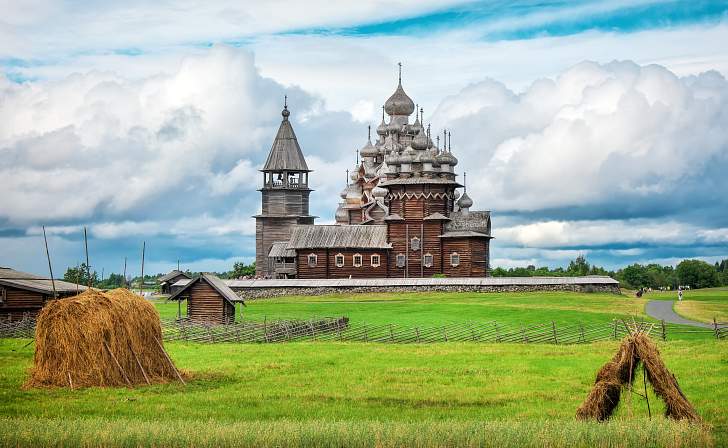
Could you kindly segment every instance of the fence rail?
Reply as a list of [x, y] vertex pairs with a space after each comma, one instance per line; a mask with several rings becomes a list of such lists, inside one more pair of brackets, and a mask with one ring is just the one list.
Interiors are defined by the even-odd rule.
[[[307, 320], [295, 319], [284, 319], [240, 322], [226, 325], [195, 322], [186, 319], [161, 321], [164, 340], [170, 341], [185, 341], [205, 343], [233, 342], [240, 343], [274, 343], [304, 341], [340, 341], [394, 343], [473, 342], [492, 343], [531, 343], [576, 344], [620, 339], [631, 332], [629, 324], [620, 320], [602, 323], [578, 324], [559, 324], [552, 322], [524, 325], [477, 321], [425, 326], [406, 326], [395, 324], [382, 324], [352, 323], [345, 317], [327, 317]], [[668, 340], [676, 336], [689, 334], [719, 339], [728, 339], [728, 324], [714, 323], [713, 328], [702, 328], [668, 324], [661, 322], [640, 322], [654, 338]], [[12, 321], [0, 321], [0, 338], [34, 338], [35, 318], [28, 316], [20, 320]]]

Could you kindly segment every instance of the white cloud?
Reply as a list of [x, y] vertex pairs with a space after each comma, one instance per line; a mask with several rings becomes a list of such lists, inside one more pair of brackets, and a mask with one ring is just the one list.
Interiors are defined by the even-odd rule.
[[[728, 167], [728, 129], [724, 126], [728, 107], [728, 83], [717, 71], [683, 78], [658, 65], [641, 66], [631, 62], [615, 62], [604, 65], [584, 61], [552, 79], [537, 80], [524, 92], [516, 95], [497, 82], [489, 80], [467, 87], [457, 95], [446, 98], [436, 111], [434, 121], [446, 125], [453, 130], [454, 152], [475, 180], [469, 186], [477, 205], [499, 210], [535, 210], [601, 204], [623, 205], [619, 202], [683, 193], [688, 182], [699, 180], [709, 168], [722, 165]], [[563, 233], [556, 223], [550, 228], [540, 228], [540, 232]]]

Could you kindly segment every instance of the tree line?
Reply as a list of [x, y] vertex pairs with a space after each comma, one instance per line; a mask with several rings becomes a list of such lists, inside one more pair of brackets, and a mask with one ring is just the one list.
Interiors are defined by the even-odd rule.
[[675, 289], [679, 286], [689, 286], [693, 288], [701, 288], [723, 286], [728, 286], [728, 259], [711, 264], [701, 260], [691, 259], [682, 261], [675, 266], [655, 264], [640, 264], [636, 263], [617, 270], [607, 270], [602, 267], [590, 264], [584, 256], [580, 255], [565, 268], [561, 267], [554, 268], [530, 266], [525, 267], [505, 268], [497, 267], [490, 272], [495, 277], [563, 276], [603, 275], [611, 277], [619, 281], [622, 287], [633, 289], [646, 288], [658, 289], [663, 288]]

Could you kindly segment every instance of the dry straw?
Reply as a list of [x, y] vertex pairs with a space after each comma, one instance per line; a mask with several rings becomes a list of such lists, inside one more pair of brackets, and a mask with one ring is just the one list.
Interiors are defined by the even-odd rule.
[[141, 384], [162, 383], [177, 379], [183, 380], [163, 349], [159, 315], [153, 305], [125, 289], [116, 289], [105, 293], [91, 289], [74, 297], [50, 302], [39, 314], [36, 325], [34, 366], [25, 387], [48, 387], [131, 386]]
[[593, 420], [603, 421], [608, 419], [619, 404], [621, 389], [632, 386], [637, 368], [641, 363], [656, 395], [666, 403], [666, 416], [673, 419], [698, 422], [700, 418], [681, 390], [675, 377], [666, 367], [654, 342], [643, 332], [637, 332], [624, 339], [614, 357], [598, 371], [595, 384], [584, 402], [577, 410], [577, 418], [583, 420]]

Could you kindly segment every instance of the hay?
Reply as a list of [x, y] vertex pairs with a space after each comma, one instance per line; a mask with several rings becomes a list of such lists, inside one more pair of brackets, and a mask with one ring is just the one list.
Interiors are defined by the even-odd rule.
[[103, 293], [97, 290], [90, 289], [74, 297], [53, 301], [46, 305], [39, 314], [36, 325], [34, 366], [24, 387], [57, 387], [122, 386], [153, 383], [163, 383], [177, 378], [176, 369], [167, 358], [161, 347], [162, 336], [159, 316], [153, 305], [125, 289], [118, 289]]
[[680, 389], [676, 379], [673, 374], [669, 372], [662, 360], [656, 346], [644, 332], [636, 332], [624, 339], [614, 357], [598, 371], [595, 384], [585, 400], [579, 407], [576, 413], [577, 419], [605, 421], [610, 418], [619, 403], [622, 388], [628, 387], [632, 385], [637, 368], [642, 363], [649, 381], [656, 395], [666, 403], [666, 417], [678, 420], [685, 420], [696, 422], [700, 420], [699, 416]]

